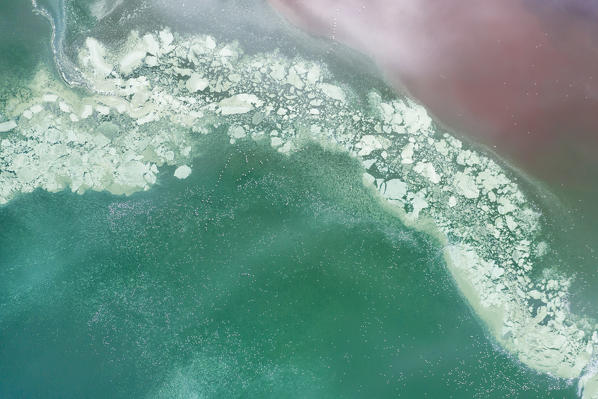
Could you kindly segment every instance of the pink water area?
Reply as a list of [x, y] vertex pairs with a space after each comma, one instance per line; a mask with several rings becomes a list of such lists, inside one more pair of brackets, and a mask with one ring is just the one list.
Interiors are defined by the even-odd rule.
[[436, 118], [457, 132], [462, 132], [485, 144], [534, 175], [581, 190], [589, 179], [598, 179], [598, 12], [598, 1], [576, 0], [347, 0], [268, 0], [272, 5], [293, 23], [312, 32], [344, 43], [370, 55], [376, 60], [391, 83], [408, 91], [426, 106]]

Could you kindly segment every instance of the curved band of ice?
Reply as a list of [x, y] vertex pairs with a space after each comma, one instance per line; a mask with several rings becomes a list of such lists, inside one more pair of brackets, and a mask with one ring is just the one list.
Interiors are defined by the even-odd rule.
[[52, 81], [42, 70], [32, 82], [33, 100], [13, 99], [8, 107], [17, 123], [16, 133], [0, 141], [0, 203], [6, 203], [17, 194], [31, 191], [38, 187], [54, 192], [69, 186], [73, 191], [104, 190], [119, 194], [147, 189], [156, 182], [158, 167], [165, 163], [178, 166], [177, 178], [193, 173], [186, 165], [194, 155], [194, 137], [225, 128], [231, 140], [265, 140], [282, 153], [290, 153], [310, 141], [356, 156], [365, 167], [364, 182], [376, 189], [383, 200], [408, 224], [437, 236], [443, 243], [448, 267], [462, 293], [499, 343], [530, 368], [564, 378], [579, 378], [586, 398], [596, 398], [598, 381], [591, 371], [592, 358], [598, 351], [598, 334], [588, 325], [570, 313], [567, 300], [569, 280], [554, 273], [539, 279], [530, 278], [535, 263], [546, 254], [539, 213], [505, 171], [491, 159], [472, 150], [434, 125], [424, 109], [410, 100], [396, 98], [385, 101], [374, 91], [365, 100], [333, 80], [325, 66], [299, 58], [289, 60], [275, 53], [247, 56], [234, 44], [218, 45], [209, 35], [177, 39], [168, 29], [155, 34], [131, 34], [125, 47], [111, 51], [90, 37], [79, 55], [79, 70], [96, 93], [83, 98]]

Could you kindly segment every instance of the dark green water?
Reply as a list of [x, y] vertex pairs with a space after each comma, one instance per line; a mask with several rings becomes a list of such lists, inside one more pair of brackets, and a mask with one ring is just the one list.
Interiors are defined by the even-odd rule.
[[117, 197], [104, 193], [84, 194], [33, 192], [0, 209], [0, 398], [121, 398], [146, 397], [183, 398], [203, 397], [374, 398], [396, 397], [415, 398], [554, 398], [575, 397], [574, 387], [527, 370], [492, 345], [448, 277], [437, 246], [420, 234], [407, 230], [396, 218], [386, 214], [360, 182], [360, 170], [350, 158], [311, 147], [289, 158], [257, 145], [233, 146], [217, 142], [205, 143], [206, 153], [193, 164], [193, 174], [184, 182], [172, 178], [170, 171], [162, 171], [158, 187], [129, 197]]

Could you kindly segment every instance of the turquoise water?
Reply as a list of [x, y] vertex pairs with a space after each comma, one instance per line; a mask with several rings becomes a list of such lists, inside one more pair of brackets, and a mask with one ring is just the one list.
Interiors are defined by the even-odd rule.
[[[0, 398], [156, 397], [161, 398], [229, 397], [350, 398], [378, 397], [433, 398], [578, 398], [576, 383], [532, 371], [498, 345], [460, 293], [443, 260], [441, 243], [404, 225], [362, 181], [363, 167], [355, 158], [313, 144], [284, 156], [262, 141], [241, 140], [232, 145], [225, 133], [194, 138], [192, 173], [185, 181], [173, 178], [174, 167], [160, 166], [157, 184], [127, 197], [101, 192], [72, 193], [68, 190], [52, 193], [37, 189], [0, 206]], [[27, 101], [30, 81], [40, 68], [47, 69], [55, 81], [63, 77], [54, 68], [48, 21], [32, 13], [28, 1], [7, 1], [0, 4], [0, 51], [0, 71], [6, 78], [0, 84], [0, 113], [12, 95]], [[123, 13], [107, 17], [96, 25], [89, 23], [88, 1], [68, 2], [66, 28], [73, 59], [86, 34], [121, 40], [132, 26], [158, 25], [159, 14], [148, 17], [135, 1], [126, 4]], [[260, 38], [253, 51], [261, 51], [274, 41], [282, 53], [293, 54], [298, 48], [287, 45], [294, 33], [278, 38], [278, 27], [261, 36], [253, 21], [251, 35], [243, 37], [237, 21], [257, 17], [254, 13], [217, 23], [218, 9], [206, 17], [204, 30], [219, 37], [235, 38], [246, 44]], [[359, 74], [341, 57], [330, 60], [332, 69], [358, 88], [371, 89], [373, 77]], [[118, 137], [128, 125], [124, 116], [97, 117], [96, 125]], [[559, 232], [559, 213], [555, 211], [548, 229]], [[559, 265], [563, 272], [581, 270], [586, 264]], [[202, 12], [195, 10], [197, 16], [180, 23], [188, 31]], [[569, 242], [554, 232], [556, 243], [568, 248]], [[163, 18], [171, 24], [179, 20], [176, 12]], [[582, 280], [586, 291], [592, 291], [592, 280]], [[182, 136], [193, 136], [179, 127], [171, 128]], [[155, 124], [160, 129], [170, 129], [163, 121]], [[21, 133], [0, 133], [0, 139]], [[237, 30], [226, 31], [230, 24], [237, 24]], [[42, 6], [60, 3], [40, 0]], [[592, 303], [592, 295], [578, 303]], [[580, 313], [596, 313], [592, 307]]]
[[33, 192], [0, 209], [0, 397], [288, 397], [292, 398], [359, 397], [507, 397], [552, 398], [575, 397], [574, 386], [528, 371], [493, 345], [456, 290], [434, 242], [408, 229], [381, 209], [368, 190], [359, 185], [360, 167], [348, 157], [311, 147], [289, 159], [259, 145], [240, 147], [214, 141], [195, 162], [190, 180], [178, 181], [165, 171], [154, 189], [123, 198], [97, 192], [84, 194]]
[[22, 89], [21, 84], [33, 75], [41, 61], [51, 65], [52, 58], [49, 49], [50, 27], [37, 16], [32, 13], [31, 6], [28, 2], [18, 1], [2, 1], [0, 5], [0, 33], [2, 37], [0, 41], [0, 73], [2, 77], [0, 84], [0, 107], [4, 108], [6, 100], [17, 91]]

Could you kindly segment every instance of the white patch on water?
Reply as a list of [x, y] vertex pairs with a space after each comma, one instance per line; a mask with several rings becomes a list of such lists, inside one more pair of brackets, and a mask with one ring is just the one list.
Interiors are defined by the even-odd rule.
[[[286, 395], [289, 391], [300, 392], [306, 397], [320, 397], [319, 384], [322, 376], [293, 365], [275, 364], [268, 362], [254, 364], [251, 370], [247, 370], [246, 355], [240, 347], [236, 353], [228, 353], [222, 350], [222, 344], [214, 354], [201, 353], [192, 355], [191, 360], [186, 364], [174, 368], [166, 375], [158, 387], [148, 394], [148, 398], [180, 399], [226, 397], [238, 397], [258, 395], [268, 392], [269, 396]], [[241, 346], [237, 342], [226, 343], [231, 346]]]
[[103, 19], [113, 13], [119, 6], [123, 4], [124, 0], [97, 0], [91, 4], [90, 4], [89, 8], [91, 15], [99, 21]]
[[182, 165], [177, 168], [174, 173], [174, 176], [179, 179], [186, 179], [192, 173], [192, 169], [188, 166], [186, 165]]
[[13, 120], [11, 120], [9, 121], [0, 123], [0, 133], [3, 133], [8, 132], [16, 128], [17, 127], [17, 123]]
[[[291, 153], [310, 141], [345, 152], [361, 160], [367, 169], [363, 182], [379, 190], [381, 200], [399, 214], [406, 224], [437, 236], [444, 245], [448, 268], [465, 297], [499, 343], [530, 368], [564, 378], [577, 378], [588, 365], [598, 343], [591, 339], [593, 330], [569, 312], [568, 295], [570, 280], [553, 272], [540, 279], [531, 278], [531, 271], [547, 250], [540, 223], [539, 212], [505, 171], [489, 157], [466, 148], [462, 142], [435, 126], [423, 107], [407, 99], [396, 98], [385, 101], [376, 92], [369, 93], [365, 109], [352, 90], [334, 81], [324, 65], [298, 58], [288, 59], [274, 53], [247, 56], [234, 44], [219, 45], [209, 36], [178, 37], [168, 30], [141, 36], [133, 31], [123, 48], [107, 50], [103, 44], [89, 37], [79, 56], [80, 70], [95, 94], [83, 97], [62, 88], [41, 71], [30, 85], [33, 100], [12, 99], [7, 109], [18, 125], [14, 132], [0, 142], [0, 203], [6, 203], [16, 195], [40, 188], [55, 192], [69, 186], [73, 191], [106, 190], [118, 194], [148, 189], [156, 180], [159, 165], [177, 165], [181, 174], [193, 156], [194, 137], [216, 131], [215, 127], [224, 127], [231, 140], [268, 140], [280, 153]], [[582, 381], [590, 392], [595, 383], [589, 378]], [[50, 96], [57, 96], [52, 102], [43, 101]]]
[[[586, 399], [598, 399], [598, 356], [593, 359], [593, 360], [586, 368], [585, 372], [583, 374], [580, 378], [578, 384], [578, 395]], [[594, 344], [598, 344], [598, 333], [594, 332], [592, 338]]]

